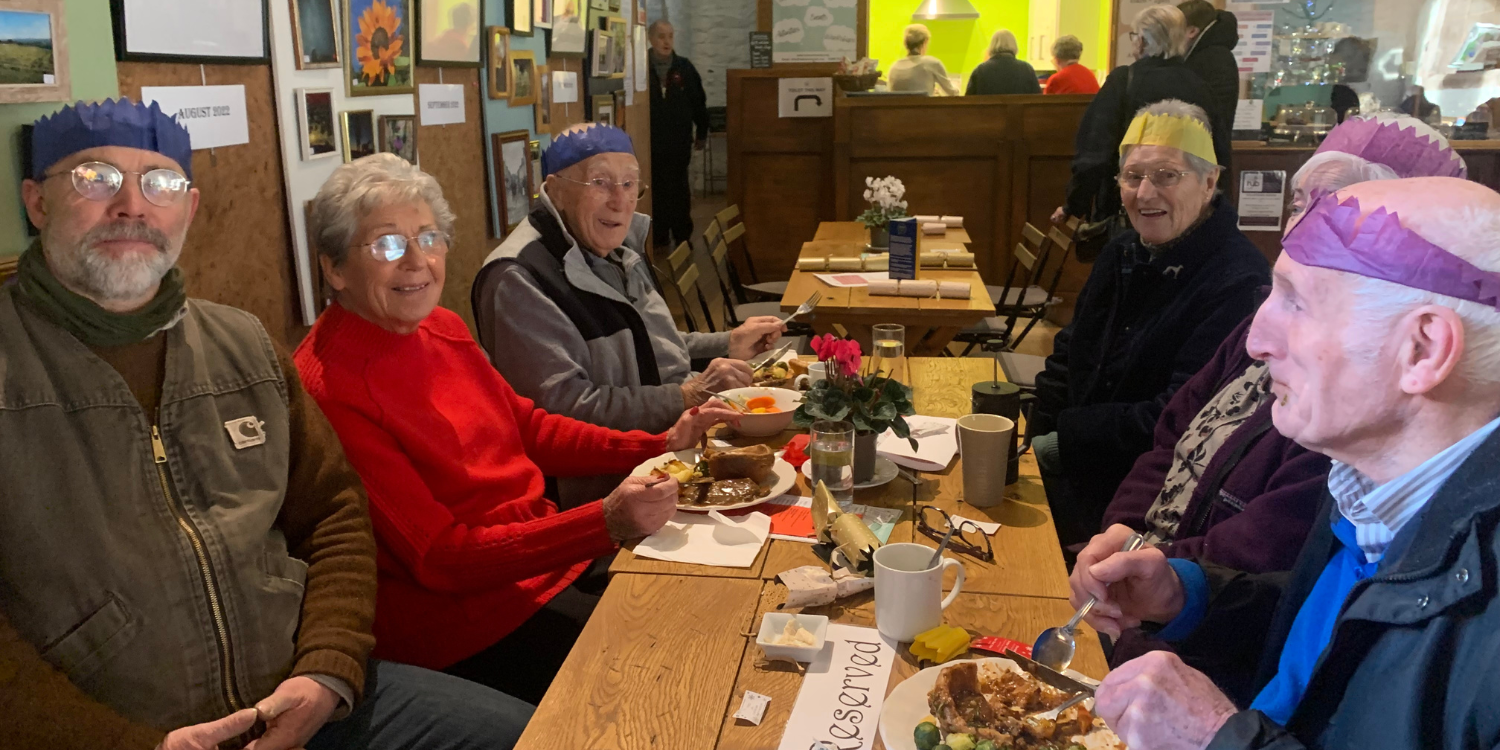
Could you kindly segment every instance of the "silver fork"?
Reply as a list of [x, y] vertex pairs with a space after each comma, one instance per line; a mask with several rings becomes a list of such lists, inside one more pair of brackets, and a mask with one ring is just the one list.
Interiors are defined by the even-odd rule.
[[795, 311], [782, 318], [782, 323], [785, 324], [796, 318], [811, 312], [821, 300], [821, 291], [815, 291], [812, 295], [807, 298]]

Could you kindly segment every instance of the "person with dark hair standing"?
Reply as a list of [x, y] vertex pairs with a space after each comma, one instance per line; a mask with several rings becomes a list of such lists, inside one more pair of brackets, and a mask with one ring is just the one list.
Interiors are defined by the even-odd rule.
[[672, 246], [692, 239], [693, 225], [691, 214], [691, 190], [688, 172], [693, 150], [701, 150], [707, 142], [709, 127], [705, 93], [700, 75], [690, 60], [674, 53], [674, 29], [668, 21], [658, 19], [648, 29], [650, 67], [651, 155], [653, 201], [654, 244]]
[[[1185, 34], [1187, 42], [1185, 65], [1207, 84], [1213, 99], [1213, 107], [1208, 111], [1216, 125], [1221, 121], [1227, 126], [1232, 125], [1239, 96], [1239, 67], [1232, 51], [1239, 41], [1237, 19], [1232, 12], [1215, 9], [1207, 0], [1187, 0], [1177, 5], [1186, 20]], [[1223, 164], [1228, 169], [1228, 161]]]

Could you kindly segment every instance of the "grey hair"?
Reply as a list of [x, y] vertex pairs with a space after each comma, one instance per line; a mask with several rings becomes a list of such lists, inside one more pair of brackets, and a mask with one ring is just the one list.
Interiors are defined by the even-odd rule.
[[922, 24], [911, 24], [906, 27], [904, 31], [904, 44], [909, 54], [915, 54], [922, 45], [930, 40], [931, 36], [930, 32], [926, 26]]
[[647, 36], [650, 37], [655, 35], [659, 29], [664, 27], [667, 29], [674, 29], [673, 25], [667, 19], [659, 19], [649, 24], [647, 31]]
[[308, 221], [309, 236], [318, 254], [327, 257], [336, 265], [343, 263], [362, 219], [380, 208], [394, 204], [419, 201], [425, 202], [433, 213], [439, 230], [448, 236], [451, 247], [456, 219], [436, 179], [395, 154], [377, 153], [340, 166], [330, 176], [313, 199]]
[[[1177, 99], [1165, 99], [1143, 107], [1136, 112], [1132, 119], [1146, 115], [1168, 115], [1193, 119], [1202, 124], [1205, 129], [1212, 133], [1212, 128], [1206, 111], [1200, 107]], [[1190, 169], [1203, 180], [1220, 171], [1220, 166], [1210, 162], [1196, 155], [1184, 152], [1183, 155]], [[1129, 145], [1122, 150], [1119, 160], [1119, 168], [1123, 170], [1126, 160], [1135, 146]], [[1152, 6], [1156, 7], [1172, 7], [1170, 6]]]
[[[1452, 309], [1462, 320], [1465, 332], [1465, 351], [1455, 374], [1469, 384], [1484, 387], [1500, 385], [1500, 313], [1491, 306], [1354, 274], [1346, 274], [1353, 302], [1351, 317], [1357, 324], [1350, 329], [1362, 331], [1364, 341], [1348, 341], [1352, 354], [1372, 360], [1378, 352], [1380, 343], [1399, 317], [1422, 305], [1438, 305]], [[1486, 271], [1500, 271], [1500, 248], [1495, 245], [1494, 238], [1500, 235], [1500, 212], [1470, 205], [1454, 205], [1400, 217], [1402, 225], [1434, 244]]]
[[1076, 61], [1080, 59], [1083, 51], [1083, 45], [1080, 39], [1073, 35], [1064, 35], [1055, 40], [1051, 47], [1051, 54], [1057, 61]]
[[1018, 52], [1018, 43], [1013, 33], [1005, 29], [1000, 29], [993, 34], [989, 45], [988, 56], [991, 57], [1004, 53], [1008, 53], [1015, 56]]
[[1183, 55], [1186, 49], [1185, 18], [1182, 12], [1172, 5], [1153, 5], [1142, 10], [1136, 17], [1133, 27], [1144, 43], [1144, 56], [1169, 58]]

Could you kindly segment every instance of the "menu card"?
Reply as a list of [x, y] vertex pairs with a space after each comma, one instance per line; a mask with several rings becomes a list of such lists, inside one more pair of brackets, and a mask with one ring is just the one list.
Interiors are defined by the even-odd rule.
[[873, 745], [893, 663], [896, 658], [896, 644], [880, 635], [876, 629], [831, 623], [827, 627], [826, 640], [833, 648], [824, 648], [815, 660], [808, 665], [803, 682], [780, 742], [779, 750], [806, 750], [819, 742], [827, 742], [841, 750], [869, 750]]
[[888, 222], [889, 264], [888, 276], [892, 279], [915, 279], [917, 267], [917, 220], [909, 217], [904, 219], [895, 219]]

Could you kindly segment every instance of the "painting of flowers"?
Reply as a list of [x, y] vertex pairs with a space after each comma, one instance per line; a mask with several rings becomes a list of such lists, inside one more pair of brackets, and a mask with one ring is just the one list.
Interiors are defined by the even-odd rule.
[[345, 56], [349, 96], [361, 96], [411, 93], [413, 89], [412, 65], [411, 0], [347, 0], [347, 28], [344, 35], [348, 48]]

